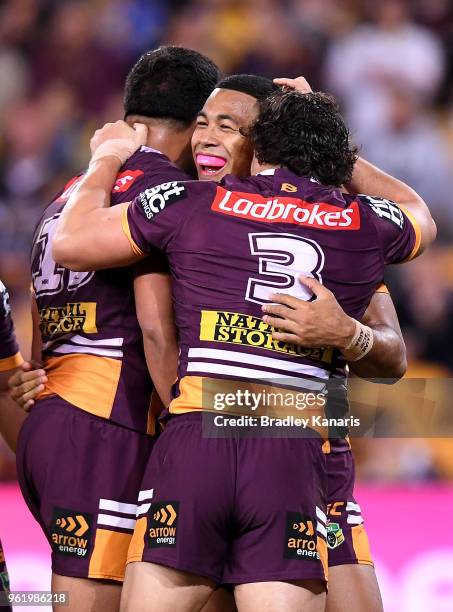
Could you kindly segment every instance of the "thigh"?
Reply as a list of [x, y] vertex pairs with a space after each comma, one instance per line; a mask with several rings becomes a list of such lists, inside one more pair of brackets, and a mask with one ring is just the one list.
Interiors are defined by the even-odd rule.
[[163, 566], [145, 562], [128, 563], [121, 600], [121, 612], [198, 612], [208, 600], [216, 585], [207, 578]]
[[52, 548], [52, 570], [62, 576], [123, 581], [127, 552], [135, 524], [137, 495], [144, 470], [150, 453], [152, 440], [148, 437], [76, 409], [59, 398], [49, 398], [37, 403], [22, 429], [17, 453], [19, 482], [26, 502], [43, 529]]
[[235, 441], [231, 439], [214, 439], [203, 436], [201, 415], [194, 414], [173, 417], [156, 443], [142, 482], [137, 512], [138, 519], [128, 556], [128, 562], [143, 561], [166, 566], [177, 570], [207, 577], [217, 584], [221, 579], [228, 550], [234, 499], [234, 485], [236, 469]]
[[383, 612], [383, 606], [374, 567], [367, 565], [356, 565], [340, 565], [329, 568], [329, 591], [327, 597], [327, 601], [326, 612], [364, 612]]
[[94, 580], [62, 576], [56, 574], [52, 574], [52, 593], [56, 593], [67, 592], [67, 602], [60, 605], [56, 602], [53, 606], [53, 609], [63, 612], [79, 612], [83, 610], [85, 612], [116, 612], [119, 610], [121, 593], [121, 585]]
[[318, 581], [305, 580], [292, 583], [282, 582], [266, 582], [240, 585], [236, 587], [235, 592], [236, 601], [239, 612], [279, 612], [283, 611], [288, 612], [324, 612], [326, 599], [325, 586]]
[[258, 438], [241, 440], [235, 502], [235, 513], [236, 527], [223, 582], [235, 584], [269, 581], [280, 581], [312, 579], [326, 581], [327, 570], [325, 457], [322, 451], [320, 438]]

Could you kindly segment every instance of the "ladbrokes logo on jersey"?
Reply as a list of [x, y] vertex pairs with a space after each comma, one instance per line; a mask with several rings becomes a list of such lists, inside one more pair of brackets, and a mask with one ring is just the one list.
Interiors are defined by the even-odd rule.
[[218, 187], [215, 199], [211, 207], [214, 211], [239, 218], [270, 223], [286, 223], [326, 230], [360, 230], [360, 214], [357, 202], [353, 202], [348, 208], [341, 208], [325, 203], [309, 203], [299, 199], [288, 197], [281, 197], [265, 198], [256, 194], [233, 192]]
[[272, 337], [273, 327], [263, 322], [261, 318], [239, 313], [203, 310], [201, 314], [200, 333], [200, 340], [237, 344], [257, 348], [261, 348], [289, 355], [306, 357], [328, 363], [333, 361], [333, 348], [311, 348], [303, 347], [277, 340]]
[[55, 507], [51, 528], [51, 534], [52, 548], [54, 552], [80, 558], [86, 558], [91, 548], [91, 537], [92, 515], [71, 510]]
[[176, 546], [177, 529], [179, 510], [179, 502], [172, 501], [166, 502], [158, 502], [151, 504], [148, 521], [148, 545], [153, 548], [160, 547], [172, 547]]
[[50, 337], [73, 332], [97, 333], [96, 320], [96, 303], [74, 302], [76, 303], [68, 303], [60, 307], [50, 307], [40, 310], [40, 331], [45, 336]]
[[321, 559], [317, 548], [316, 520], [312, 517], [296, 512], [287, 512], [286, 533], [285, 538], [284, 557], [290, 559], [307, 559], [317, 561]]

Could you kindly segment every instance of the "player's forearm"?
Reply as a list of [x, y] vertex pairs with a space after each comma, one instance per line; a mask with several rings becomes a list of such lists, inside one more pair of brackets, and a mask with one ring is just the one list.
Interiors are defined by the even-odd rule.
[[384, 172], [375, 166], [360, 157], [354, 166], [354, 170], [351, 182], [346, 186], [349, 191], [353, 193], [360, 193], [373, 196], [378, 196], [394, 201], [404, 209], [413, 215], [419, 226], [421, 231], [421, 248], [420, 252], [425, 248], [435, 239], [437, 231], [435, 223], [425, 202], [413, 189], [401, 181]]
[[113, 157], [107, 157], [94, 162], [89, 168], [77, 191], [69, 199], [60, 216], [53, 239], [53, 256], [55, 260], [68, 268], [72, 269], [71, 263], [77, 259], [77, 253], [83, 248], [85, 244], [94, 241], [102, 229], [102, 217], [98, 213], [109, 206], [111, 193], [120, 165], [119, 159]]
[[10, 375], [12, 375], [13, 371], [1, 373], [0, 378], [0, 433], [12, 451], [15, 452], [16, 448], [18, 435], [21, 427], [27, 415], [14, 401], [10, 396], [9, 389], [7, 385], [7, 381]]
[[392, 382], [404, 376], [407, 367], [405, 346], [402, 337], [393, 329], [386, 325], [371, 325], [373, 332], [373, 347], [362, 359], [353, 362], [349, 362], [350, 369], [359, 377], [373, 379], [371, 378], [388, 379], [388, 382]]
[[143, 334], [145, 355], [149, 372], [156, 390], [165, 407], [169, 406], [171, 399], [171, 389], [177, 378], [178, 358], [178, 350], [177, 343], [171, 339], [157, 339], [151, 334], [147, 334], [145, 330]]

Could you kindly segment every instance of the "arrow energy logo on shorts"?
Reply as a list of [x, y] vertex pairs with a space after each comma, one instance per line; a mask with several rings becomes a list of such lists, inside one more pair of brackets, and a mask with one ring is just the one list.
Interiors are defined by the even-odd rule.
[[319, 561], [320, 557], [317, 548], [316, 519], [302, 514], [298, 512], [288, 512], [287, 515], [285, 540], [284, 557], [288, 559], [299, 559]]
[[179, 512], [179, 502], [170, 501], [168, 502], [157, 502], [152, 504], [149, 512], [148, 525], [148, 545], [153, 548], [160, 547], [172, 547], [176, 546], [177, 527]]
[[54, 552], [72, 556], [86, 558], [91, 547], [91, 536], [92, 514], [81, 513], [66, 509], [55, 507], [51, 528], [51, 534], [52, 548]]

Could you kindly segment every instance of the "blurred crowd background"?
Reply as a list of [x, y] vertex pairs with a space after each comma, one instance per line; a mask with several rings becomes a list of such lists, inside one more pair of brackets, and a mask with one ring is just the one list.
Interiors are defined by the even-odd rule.
[[[409, 356], [409, 375], [417, 377], [449, 377], [453, 369], [453, 195], [453, 2], [449, 0], [187, 0], [5, 0], [0, 3], [0, 277], [10, 290], [17, 331], [24, 355], [28, 357], [30, 340], [28, 256], [32, 231], [42, 209], [67, 180], [83, 169], [87, 161], [91, 133], [105, 122], [122, 118], [122, 89], [127, 72], [140, 54], [163, 43], [184, 45], [205, 53], [217, 62], [224, 73], [254, 73], [272, 77], [305, 75], [314, 88], [331, 92], [337, 97], [364, 157], [410, 184], [426, 199], [436, 219], [439, 232], [437, 244], [418, 261], [390, 270], [388, 282], [401, 320]], [[360, 478], [369, 480], [412, 481], [453, 478], [451, 439], [384, 439], [355, 441]], [[0, 447], [0, 479], [14, 478], [13, 457]]]

